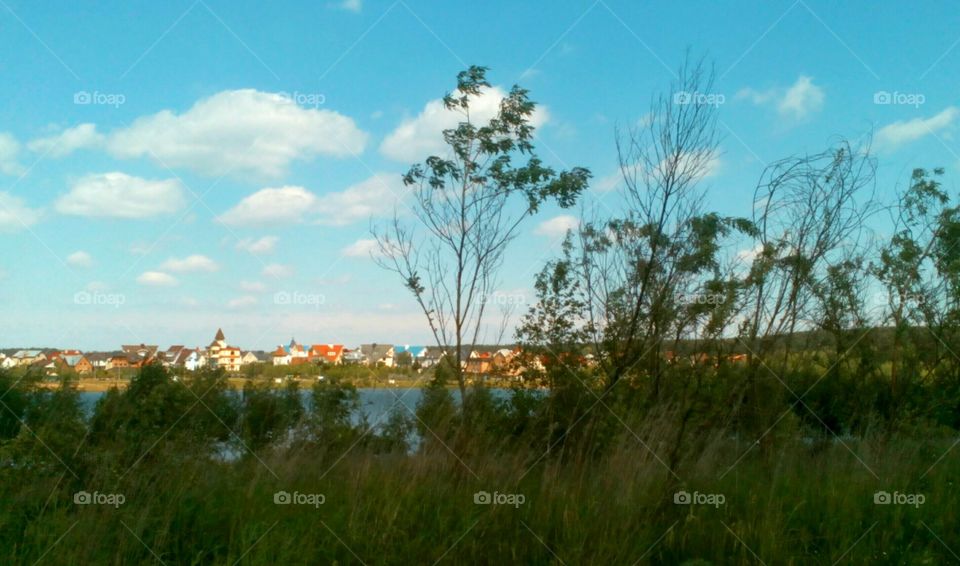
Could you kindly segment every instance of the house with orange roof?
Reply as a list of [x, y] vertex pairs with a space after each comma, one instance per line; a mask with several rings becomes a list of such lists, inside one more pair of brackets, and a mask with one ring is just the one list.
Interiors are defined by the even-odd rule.
[[127, 356], [122, 354], [118, 354], [110, 357], [107, 361], [105, 369], [109, 370], [114, 369], [118, 369], [127, 368], [131, 367], [130, 361]]
[[311, 361], [315, 361], [333, 365], [338, 365], [342, 363], [344, 348], [343, 344], [313, 344], [308, 353], [308, 357]]
[[78, 351], [74, 350], [67, 351], [68, 352], [78, 352], [76, 353], [67, 353], [61, 352], [61, 355], [55, 360], [61, 365], [71, 369], [79, 374], [85, 374], [93, 372], [93, 366], [89, 360]]
[[272, 361], [274, 366], [283, 365], [289, 365], [291, 360], [290, 354], [283, 345], [278, 345], [277, 347], [271, 354]]
[[[292, 337], [290, 343], [286, 346], [278, 345], [277, 349], [272, 352], [273, 365], [293, 365], [293, 360], [298, 360], [302, 358], [304, 360], [309, 360], [309, 353], [303, 346], [295, 341]], [[299, 361], [296, 363], [303, 363]]]
[[493, 366], [493, 362], [494, 356], [492, 352], [486, 351], [482, 351], [472, 350], [466, 360], [462, 361], [465, 373], [471, 374], [484, 375], [490, 373]]

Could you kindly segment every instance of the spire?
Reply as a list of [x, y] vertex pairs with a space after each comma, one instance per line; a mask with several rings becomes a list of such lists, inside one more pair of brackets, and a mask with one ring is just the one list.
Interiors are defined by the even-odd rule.
[[218, 328], [218, 330], [215, 336], [214, 341], [226, 340], [223, 332], [222, 329]]

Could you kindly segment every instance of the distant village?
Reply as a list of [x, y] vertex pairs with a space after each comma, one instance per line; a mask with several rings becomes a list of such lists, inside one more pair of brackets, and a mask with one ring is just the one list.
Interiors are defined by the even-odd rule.
[[[240, 373], [246, 365], [261, 364], [282, 366], [354, 364], [375, 367], [405, 367], [417, 370], [429, 368], [437, 363], [444, 354], [439, 348], [416, 345], [363, 344], [351, 349], [341, 344], [300, 344], [294, 338], [270, 351], [245, 350], [229, 344], [222, 329], [218, 329], [212, 341], [205, 347], [187, 347], [183, 345], [172, 345], [162, 351], [157, 344], [121, 345], [119, 350], [107, 352], [85, 352], [75, 349], [54, 350], [26, 349], [7, 354], [0, 352], [0, 368], [34, 367], [49, 375], [57, 375], [66, 369], [82, 376], [104, 371], [138, 368], [151, 363], [159, 363], [168, 368], [181, 368], [188, 371], [196, 371], [202, 368], [220, 368], [229, 373]], [[499, 369], [508, 374], [519, 349], [502, 348], [495, 350], [466, 350], [462, 358], [465, 373], [484, 375]]]

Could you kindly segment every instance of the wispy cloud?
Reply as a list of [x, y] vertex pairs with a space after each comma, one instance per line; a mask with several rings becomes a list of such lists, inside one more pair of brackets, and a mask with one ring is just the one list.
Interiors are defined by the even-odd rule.
[[908, 120], [894, 122], [883, 127], [878, 131], [875, 137], [874, 146], [877, 151], [890, 152], [895, 150], [902, 146], [918, 140], [926, 136], [935, 135], [951, 126], [960, 114], [960, 110], [951, 106], [935, 115], [928, 118], [916, 118]]
[[756, 105], [774, 105], [782, 117], [794, 120], [803, 120], [822, 109], [826, 97], [824, 89], [813, 82], [813, 77], [802, 75], [790, 86], [785, 88], [781, 87], [776, 87], [764, 90], [757, 90], [750, 88], [744, 88], [737, 93], [735, 98], [741, 100], [747, 100]]

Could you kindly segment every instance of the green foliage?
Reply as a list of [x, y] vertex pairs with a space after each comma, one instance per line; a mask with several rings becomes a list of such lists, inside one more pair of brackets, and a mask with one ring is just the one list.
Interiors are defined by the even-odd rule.
[[299, 396], [299, 390], [296, 382], [289, 381], [283, 389], [278, 390], [268, 384], [251, 382], [248, 381], [243, 388], [241, 401], [242, 409], [241, 418], [244, 441], [250, 449], [255, 451], [274, 442], [282, 442], [289, 430], [299, 422], [303, 414], [303, 409]]
[[449, 436], [453, 430], [457, 429], [460, 422], [459, 411], [449, 387], [457, 372], [454, 361], [449, 357], [443, 357], [436, 366], [433, 378], [423, 390], [423, 394], [416, 408], [417, 421], [416, 426], [418, 434], [427, 441], [431, 442], [435, 439], [435, 435]]
[[20, 430], [22, 417], [29, 402], [26, 393], [26, 385], [38, 379], [34, 376], [26, 376], [16, 377], [10, 372], [0, 369], [0, 388], [2, 392], [0, 396], [0, 441], [16, 437]]

